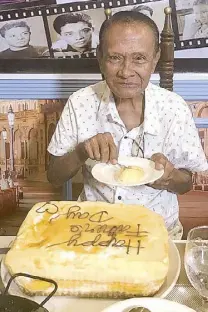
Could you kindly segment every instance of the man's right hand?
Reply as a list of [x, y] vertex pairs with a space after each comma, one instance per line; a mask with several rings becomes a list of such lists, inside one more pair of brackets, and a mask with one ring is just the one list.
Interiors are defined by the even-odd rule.
[[85, 151], [89, 158], [106, 163], [111, 162], [109, 163], [116, 164], [117, 162], [118, 155], [117, 151], [117, 148], [114, 142], [112, 135], [109, 133], [99, 133], [91, 138], [84, 142], [83, 143], [83, 147]]

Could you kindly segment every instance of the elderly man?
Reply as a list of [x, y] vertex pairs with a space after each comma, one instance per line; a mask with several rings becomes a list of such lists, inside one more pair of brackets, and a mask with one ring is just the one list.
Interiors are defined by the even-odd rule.
[[[160, 56], [159, 35], [157, 27], [151, 19], [143, 14], [133, 11], [122, 11], [113, 15], [110, 20], [104, 22], [100, 31], [100, 41], [97, 53], [101, 71], [106, 80], [80, 90], [71, 95], [64, 109], [56, 130], [48, 149], [52, 155], [48, 171], [48, 178], [51, 183], [58, 186], [74, 176], [82, 166], [84, 179], [84, 189], [79, 200], [100, 201], [106, 201], [112, 203], [141, 204], [163, 216], [167, 227], [172, 237], [181, 237], [182, 232], [178, 217], [179, 213], [177, 194], [187, 193], [192, 187], [192, 172], [207, 170], [208, 166], [190, 110], [182, 98], [176, 94], [149, 83], [151, 75], [154, 71]], [[115, 187], [101, 184], [92, 177], [91, 171], [94, 161], [109, 162], [116, 164], [119, 155], [126, 156], [137, 156], [154, 159], [156, 168], [164, 168], [164, 176], [153, 184], [129, 188]]]

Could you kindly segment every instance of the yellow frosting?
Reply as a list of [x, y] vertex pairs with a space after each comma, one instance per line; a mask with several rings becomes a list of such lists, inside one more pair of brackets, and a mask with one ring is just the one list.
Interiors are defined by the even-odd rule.
[[[61, 295], [65, 294], [81, 296], [120, 297], [143, 296], [153, 295], [160, 288], [166, 277], [169, 263], [168, 254], [168, 234], [161, 216], [141, 206], [135, 205], [111, 204], [100, 202], [63, 202], [38, 203], [31, 209], [22, 225], [10, 251], [6, 254], [5, 264], [11, 274], [22, 272], [53, 279], [58, 283], [59, 287], [57, 294]], [[17, 283], [25, 292], [32, 295], [39, 294], [48, 294], [52, 287], [48, 284], [23, 278], [18, 278]]]

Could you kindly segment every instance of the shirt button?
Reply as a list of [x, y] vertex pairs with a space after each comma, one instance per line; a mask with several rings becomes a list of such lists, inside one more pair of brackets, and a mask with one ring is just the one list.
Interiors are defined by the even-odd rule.
[[125, 136], [124, 135], [124, 139], [127, 139], [129, 137]]
[[118, 196], [118, 200], [121, 200], [123, 198], [120, 196]]

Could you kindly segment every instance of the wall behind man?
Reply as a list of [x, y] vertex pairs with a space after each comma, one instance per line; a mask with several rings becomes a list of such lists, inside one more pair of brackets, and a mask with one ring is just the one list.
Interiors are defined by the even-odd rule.
[[[4, 121], [0, 123], [0, 131], [6, 124], [6, 112], [10, 104], [14, 105], [14, 110], [22, 110], [23, 112], [17, 112], [18, 122], [20, 122], [21, 118], [25, 118], [23, 114], [28, 114], [34, 118], [35, 113], [36, 126], [39, 131], [40, 129], [40, 120], [43, 124], [43, 129], [48, 129], [44, 135], [46, 136], [46, 140], [44, 148], [46, 154], [46, 148], [53, 131], [60, 115], [61, 111], [69, 96], [71, 94], [77, 90], [91, 84], [93, 84], [101, 80], [101, 75], [81, 75], [77, 74], [73, 75], [34, 75], [36, 74], [27, 75], [21, 74], [11, 75], [3, 74], [0, 79], [0, 95], [2, 99], [0, 102], [0, 113]], [[198, 74], [176, 74], [174, 82], [174, 91], [184, 97], [190, 105], [199, 128], [201, 140], [204, 146], [206, 155], [208, 156], [208, 130], [206, 129], [208, 122], [208, 75]], [[77, 176], [73, 179], [73, 183], [82, 183], [82, 176], [80, 171]], [[156, 84], [158, 84], [159, 75], [153, 75], [151, 81]], [[44, 118], [42, 117], [43, 111], [48, 115], [44, 122]], [[24, 112], [24, 103], [28, 103], [26, 105], [28, 112]], [[28, 136], [31, 126], [27, 129]], [[44, 124], [47, 120], [47, 128]], [[34, 124], [33, 118], [30, 123]], [[32, 109], [32, 102], [34, 105], [34, 109]], [[30, 121], [27, 117], [27, 123]], [[6, 103], [8, 104], [6, 111]], [[42, 110], [39, 112], [41, 106]], [[20, 124], [24, 127], [23, 123]]]

